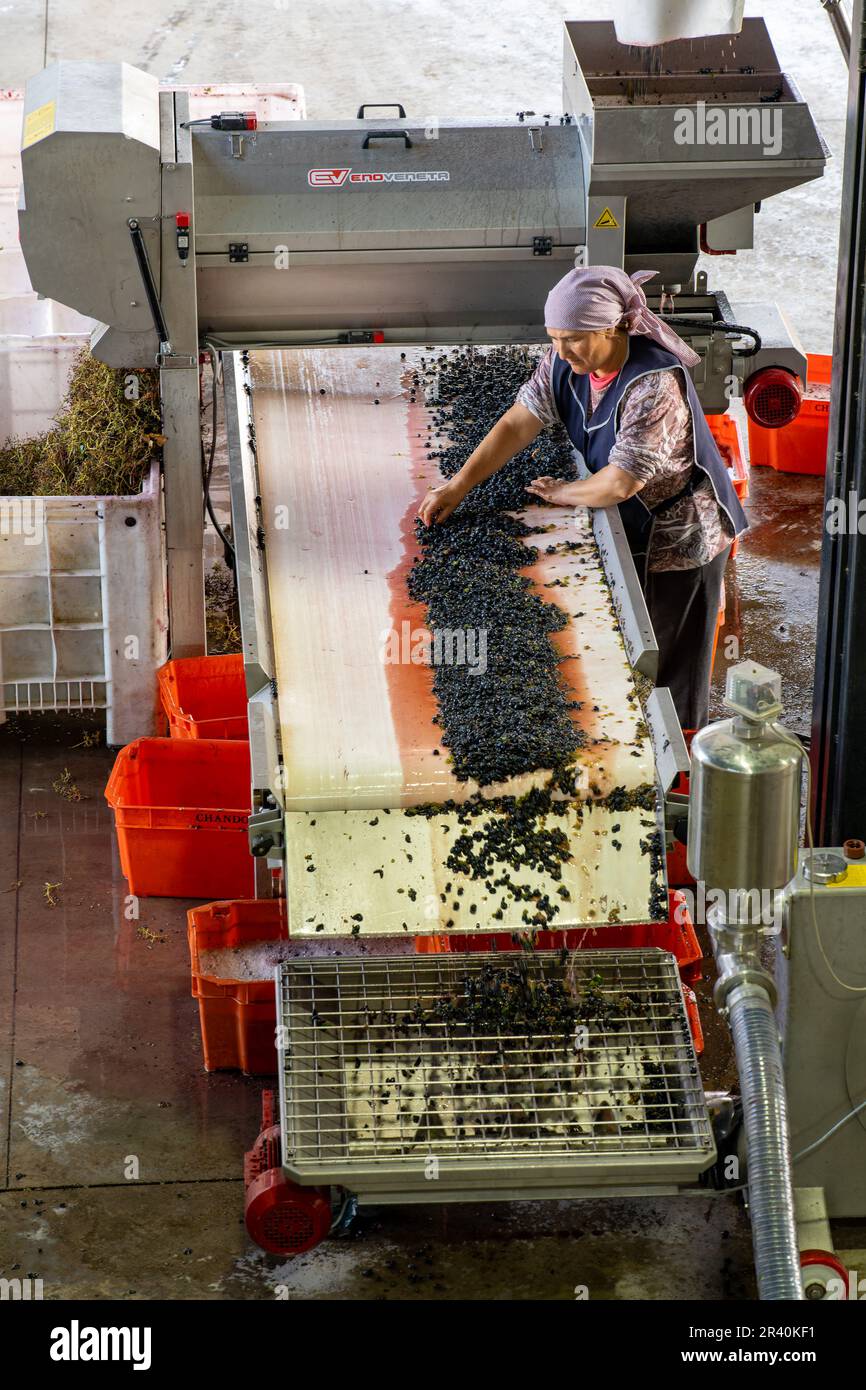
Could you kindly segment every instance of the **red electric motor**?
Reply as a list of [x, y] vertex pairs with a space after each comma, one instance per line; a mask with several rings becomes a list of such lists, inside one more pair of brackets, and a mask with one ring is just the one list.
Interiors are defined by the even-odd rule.
[[779, 367], [765, 367], [753, 374], [746, 382], [744, 392], [744, 402], [747, 413], [754, 423], [766, 429], [775, 429], [790, 425], [799, 414], [804, 392], [803, 383], [797, 375], [787, 369]]
[[245, 1225], [250, 1238], [266, 1252], [277, 1255], [294, 1256], [310, 1250], [326, 1238], [333, 1222], [329, 1189], [298, 1186], [287, 1179], [281, 1165], [280, 1126], [275, 1121], [274, 1092], [265, 1090], [262, 1097], [262, 1129], [253, 1148], [246, 1153], [244, 1161], [245, 1203]]

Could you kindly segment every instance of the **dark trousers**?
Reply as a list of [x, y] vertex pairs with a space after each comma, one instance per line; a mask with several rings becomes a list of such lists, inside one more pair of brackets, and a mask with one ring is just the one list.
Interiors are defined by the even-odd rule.
[[717, 625], [723, 575], [730, 551], [729, 547], [708, 564], [688, 570], [647, 572], [645, 589], [648, 608], [659, 648], [658, 686], [670, 689], [682, 729], [699, 729], [708, 722], [713, 643]]

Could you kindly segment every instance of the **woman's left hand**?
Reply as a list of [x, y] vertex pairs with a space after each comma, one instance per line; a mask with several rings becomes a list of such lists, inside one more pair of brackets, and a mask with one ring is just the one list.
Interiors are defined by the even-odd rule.
[[541, 477], [532, 481], [527, 487], [527, 491], [548, 503], [561, 506], [576, 505], [576, 501], [570, 484], [550, 477]]

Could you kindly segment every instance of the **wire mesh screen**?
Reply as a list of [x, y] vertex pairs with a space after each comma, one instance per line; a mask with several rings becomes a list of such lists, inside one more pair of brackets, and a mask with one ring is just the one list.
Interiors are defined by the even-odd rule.
[[278, 970], [279, 1028], [284, 1162], [297, 1175], [334, 1180], [383, 1168], [416, 1172], [427, 1159], [453, 1160], [483, 1173], [513, 1172], [515, 1165], [569, 1167], [597, 1163], [615, 1168], [658, 1158], [666, 1169], [706, 1167], [714, 1148], [675, 960], [660, 950], [545, 952], [286, 961]]

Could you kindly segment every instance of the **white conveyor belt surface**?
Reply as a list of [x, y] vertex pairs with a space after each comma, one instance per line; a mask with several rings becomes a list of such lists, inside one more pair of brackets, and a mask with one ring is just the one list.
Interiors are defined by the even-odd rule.
[[[519, 902], [491, 921], [501, 897], [447, 868], [448, 847], [461, 828], [453, 810], [429, 819], [404, 814], [414, 804], [464, 800], [480, 789], [455, 778], [439, 738], [431, 668], [412, 656], [424, 631], [425, 609], [409, 600], [405, 581], [416, 551], [413, 521], [427, 486], [441, 480], [435, 459], [428, 459], [430, 413], [419, 387], [411, 402], [411, 377], [424, 353], [385, 348], [256, 351], [251, 354], [252, 405], [263, 515], [287, 817], [287, 890], [292, 934], [367, 934], [525, 928]], [[619, 787], [631, 792], [655, 780], [651, 749], [591, 528], [580, 528], [570, 510], [529, 507], [521, 514], [529, 524], [553, 528], [528, 539], [541, 553], [527, 573], [542, 596], [570, 614], [568, 626], [551, 638], [565, 659], [559, 669], [581, 706], [572, 715], [585, 737], [578, 758], [586, 805], [550, 819], [568, 832], [573, 852], [560, 884], [529, 868], [511, 876], [549, 895], [561, 908], [554, 927], [648, 920], [652, 874], [645, 840], [656, 828], [655, 813], [639, 808], [616, 812], [592, 803]], [[483, 790], [486, 797], [520, 794], [548, 779], [544, 769]], [[549, 555], [544, 550], [562, 540], [580, 541], [578, 549]]]

